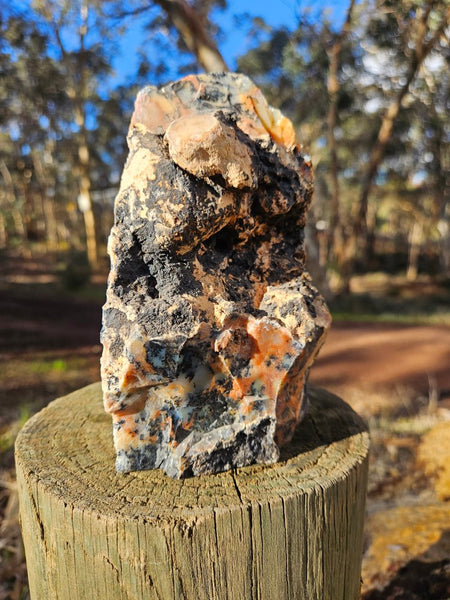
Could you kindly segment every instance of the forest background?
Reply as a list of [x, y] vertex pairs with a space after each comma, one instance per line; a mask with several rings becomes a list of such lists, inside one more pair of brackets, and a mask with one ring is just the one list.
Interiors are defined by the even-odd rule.
[[28, 593], [24, 555], [20, 536], [13, 453], [15, 435], [28, 417], [56, 397], [99, 379], [99, 328], [108, 267], [106, 244], [113, 217], [113, 205], [127, 153], [126, 136], [136, 94], [145, 85], [161, 85], [191, 72], [237, 70], [251, 77], [273, 104], [294, 122], [298, 139], [312, 159], [315, 172], [315, 191], [307, 228], [308, 267], [331, 308], [335, 323], [311, 373], [312, 383], [325, 385], [351, 403], [370, 424], [372, 440], [363, 577], [363, 600], [443, 600], [450, 597], [450, 379], [448, 348], [450, 341], [449, 74], [450, 54], [448, 48], [450, 8], [447, 0], [153, 0], [0, 0], [0, 600], [26, 600]]
[[[126, 156], [126, 133], [137, 89], [147, 84], [161, 84], [190, 72], [227, 70], [229, 65], [253, 78], [273, 104], [293, 120], [301, 142], [312, 157], [316, 176], [316, 189], [309, 229], [312, 260], [321, 268], [332, 293], [348, 291], [352, 274], [376, 270], [405, 273], [410, 281], [420, 273], [448, 275], [450, 267], [449, 207], [445, 193], [449, 170], [448, 131], [449, 54], [445, 32], [449, 17], [448, 3], [442, 1], [393, 0], [338, 3], [332, 22], [325, 2], [293, 3], [292, 21], [274, 28], [260, 17], [240, 12], [238, 3], [216, 0], [138, 2], [39, 0], [30, 5], [24, 0], [4, 4], [1, 14], [0, 69], [0, 249], [19, 248], [30, 253], [52, 253], [73, 270], [84, 261], [92, 272], [105, 263], [105, 244], [112, 220], [112, 204]], [[224, 59], [219, 51], [229, 37], [239, 41], [244, 53]], [[126, 47], [136, 48], [133, 56]]]

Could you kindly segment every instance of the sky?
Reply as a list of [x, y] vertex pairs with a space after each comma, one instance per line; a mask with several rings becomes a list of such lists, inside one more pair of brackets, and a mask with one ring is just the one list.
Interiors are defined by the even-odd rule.
[[[300, 9], [308, 8], [312, 15], [316, 15], [321, 9], [325, 9], [330, 20], [338, 27], [342, 24], [350, 0], [228, 0], [228, 9], [224, 11], [216, 11], [213, 15], [213, 19], [221, 26], [225, 34], [224, 39], [219, 42], [219, 48], [226, 62], [232, 69], [236, 69], [236, 58], [245, 53], [251, 46], [252, 41], [248, 34], [249, 21], [243, 17], [236, 20], [235, 15], [243, 15], [247, 13], [250, 17], [262, 17], [269, 26], [295, 28], [297, 22]], [[137, 61], [137, 50], [143, 37], [143, 32], [134, 25], [130, 25], [123, 42], [123, 50], [114, 65], [116, 73], [115, 83], [122, 83], [134, 72]]]
[[234, 69], [236, 58], [247, 50], [251, 41], [233, 25], [233, 13], [247, 13], [252, 16], [258, 16], [263, 18], [267, 24], [273, 27], [280, 27], [295, 28], [297, 22], [300, 9], [309, 8], [314, 15], [321, 7], [329, 11], [329, 17], [339, 26], [343, 21], [349, 0], [246, 0], [229, 0], [229, 10], [221, 15], [221, 24], [229, 33], [227, 40], [220, 44], [220, 49], [227, 63]]

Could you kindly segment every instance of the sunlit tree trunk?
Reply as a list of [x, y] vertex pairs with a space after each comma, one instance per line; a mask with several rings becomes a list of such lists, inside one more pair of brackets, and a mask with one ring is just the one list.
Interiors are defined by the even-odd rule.
[[348, 291], [349, 282], [344, 231], [344, 225], [342, 221], [339, 176], [339, 170], [338, 151], [336, 139], [336, 128], [338, 124], [338, 105], [340, 86], [338, 75], [343, 44], [351, 29], [352, 15], [354, 8], [355, 0], [351, 0], [343, 27], [332, 45], [327, 52], [329, 60], [329, 68], [327, 82], [329, 105], [327, 118], [328, 132], [328, 143], [330, 158], [331, 195], [330, 202], [331, 216], [329, 226], [328, 249], [327, 254], [328, 262], [332, 262], [337, 269], [336, 275], [339, 280], [337, 287], [342, 291]]
[[84, 221], [86, 236], [86, 244], [89, 263], [94, 269], [98, 263], [98, 249], [95, 217], [91, 195], [91, 183], [89, 171], [89, 150], [86, 138], [85, 117], [81, 107], [77, 112], [76, 120], [80, 127], [80, 133], [78, 149], [78, 158], [79, 162], [78, 166], [79, 182], [79, 207], [82, 212]]
[[442, 276], [446, 277], [450, 277], [450, 224], [449, 226], [450, 218], [450, 204], [447, 204], [446, 208], [444, 209], [442, 217], [438, 223], [438, 229], [440, 236], [440, 249], [439, 256]]
[[8, 240], [8, 236], [6, 218], [5, 219], [6, 211], [6, 195], [5, 191], [0, 188], [0, 249], [6, 248]]
[[76, 169], [79, 185], [78, 205], [83, 215], [86, 237], [86, 246], [89, 264], [92, 268], [96, 268], [98, 264], [98, 249], [95, 216], [91, 197], [90, 160], [89, 148], [87, 141], [86, 114], [86, 104], [88, 97], [88, 89], [87, 85], [88, 67], [85, 61], [86, 56], [85, 49], [85, 39], [88, 29], [88, 0], [82, 0], [80, 10], [79, 45], [75, 70], [63, 43], [58, 25], [53, 28], [63, 58], [66, 62], [68, 71], [71, 75], [71, 82], [66, 91], [74, 104], [74, 116], [78, 129], [78, 152]]
[[32, 152], [32, 158], [35, 172], [39, 182], [42, 211], [44, 220], [47, 246], [48, 250], [55, 250], [58, 245], [57, 219], [56, 219], [54, 203], [49, 194], [50, 186], [55, 182], [50, 182], [40, 157], [37, 152]]
[[16, 199], [17, 201], [13, 180], [10, 172], [4, 160], [0, 160], [0, 173], [3, 179], [6, 198], [14, 225], [15, 234], [25, 241], [26, 237], [26, 229], [22, 212], [16, 207]]
[[0, 209], [0, 248], [2, 249], [6, 248], [7, 244], [7, 236], [6, 223], [2, 212]]
[[331, 196], [330, 200], [331, 216], [329, 229], [330, 233], [329, 237], [328, 260], [334, 258], [339, 267], [345, 259], [344, 236], [341, 217], [338, 152], [336, 138], [336, 128], [338, 124], [338, 105], [340, 86], [338, 75], [342, 46], [351, 28], [352, 14], [356, 0], [351, 0], [344, 25], [327, 53], [329, 60], [329, 67], [327, 83], [329, 102], [329, 108], [327, 117], [328, 131], [328, 142], [330, 158]]
[[416, 220], [411, 229], [408, 238], [409, 249], [408, 254], [408, 264], [406, 274], [407, 281], [412, 281], [416, 280], [418, 273], [418, 263], [423, 233], [423, 224]]
[[155, 0], [155, 2], [146, 2], [131, 10], [119, 11], [116, 18], [122, 18], [130, 16], [135, 16], [149, 11], [155, 3], [159, 5], [167, 15], [169, 20], [178, 33], [187, 48], [195, 57], [199, 65], [203, 67], [207, 72], [222, 72], [230, 71], [216, 44], [208, 33], [204, 16], [199, 13], [194, 7], [185, 0]]
[[185, 0], [155, 0], [167, 14], [174, 27], [177, 29], [186, 46], [195, 56], [199, 64], [208, 72], [221, 72], [229, 70], [224, 60], [215, 43], [208, 34], [200, 16]]
[[87, 66], [85, 62], [84, 43], [88, 25], [88, 0], [83, 0], [81, 7], [80, 46], [79, 61], [80, 77], [80, 81], [75, 108], [75, 119], [80, 129], [78, 151], [80, 182], [80, 195], [83, 200], [84, 204], [83, 216], [85, 225], [88, 260], [90, 265], [95, 268], [98, 263], [98, 248], [96, 234], [96, 227], [95, 218], [91, 196], [90, 163], [89, 147], [87, 141], [86, 118], [87, 84]]

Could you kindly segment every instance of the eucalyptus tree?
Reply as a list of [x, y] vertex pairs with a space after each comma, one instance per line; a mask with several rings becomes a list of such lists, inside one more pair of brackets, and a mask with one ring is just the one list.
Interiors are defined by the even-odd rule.
[[62, 91], [70, 107], [73, 122], [68, 124], [71, 139], [76, 143], [71, 144], [73, 171], [78, 183], [78, 205], [83, 214], [85, 226], [88, 258], [91, 265], [96, 266], [98, 259], [98, 250], [95, 219], [91, 196], [91, 154], [88, 137], [89, 128], [94, 128], [98, 112], [96, 104], [99, 96], [99, 86], [111, 72], [111, 58], [115, 49], [114, 37], [116, 33], [104, 17], [103, 3], [90, 0], [35, 0], [33, 6], [36, 12], [45, 22], [45, 29], [50, 40], [64, 83]]
[[441, 45], [450, 21], [450, 7], [445, 0], [428, 0], [424, 2], [417, 0], [377, 0], [372, 17], [368, 23], [367, 33], [370, 41], [372, 56], [375, 52], [379, 63], [381, 50], [389, 64], [388, 69], [392, 74], [385, 97], [388, 101], [382, 116], [376, 139], [371, 148], [361, 187], [358, 216], [355, 223], [355, 232], [362, 240], [367, 239], [367, 216], [369, 196], [401, 112], [407, 102], [413, 102], [414, 89], [419, 87], [426, 71], [425, 62], [428, 56], [442, 51]]
[[[25, 0], [2, 10], [2, 37], [0, 57], [3, 74], [0, 84], [0, 134], [10, 143], [3, 145], [2, 175], [7, 174], [3, 164], [22, 165], [27, 178], [22, 177], [20, 189], [37, 188], [42, 201], [46, 237], [53, 248], [60, 237], [57, 230], [64, 232], [69, 243], [77, 243], [78, 208], [82, 210], [89, 261], [94, 267], [98, 259], [98, 240], [91, 192], [93, 188], [108, 187], [110, 178], [120, 169], [124, 159], [127, 122], [124, 112], [130, 113], [132, 108], [129, 91], [125, 86], [111, 90], [112, 61], [118, 49], [117, 42], [124, 31], [120, 24], [109, 19], [106, 8], [112, 9], [113, 2], [36, 0], [32, 5]], [[11, 198], [11, 185], [7, 185], [8, 178], [3, 177], [3, 188]], [[29, 220], [36, 222], [27, 211], [22, 210]]]
[[[413, 197], [409, 182], [428, 172], [427, 186], [433, 185], [435, 198], [442, 196], [443, 173], [441, 169], [445, 112], [442, 102], [448, 82], [443, 57], [446, 25], [449, 20], [449, 9], [445, 0], [430, 0], [424, 3], [413, 0], [368, 0], [356, 3], [349, 0], [344, 25], [337, 28], [322, 15], [300, 12], [298, 23], [292, 28], [272, 29], [260, 21], [255, 23], [255, 45], [239, 62], [240, 69], [251, 74], [265, 90], [270, 99], [294, 120], [301, 140], [310, 148], [316, 168], [315, 216], [329, 235], [318, 233], [327, 245], [322, 254], [332, 272], [337, 272], [339, 287], [347, 289], [357, 261], [366, 264], [374, 237], [380, 198], [395, 189], [397, 198]], [[433, 138], [433, 150], [422, 152], [431, 142]], [[436, 199], [436, 204], [443, 205], [443, 201]], [[416, 201], [421, 194], [416, 190]]]
[[[0, 64], [1, 71], [0, 84], [0, 166], [1, 182], [0, 191], [2, 219], [0, 225], [4, 245], [8, 242], [8, 238], [19, 235], [21, 239], [33, 234], [33, 214], [41, 212], [41, 223], [45, 224], [46, 236], [50, 247], [54, 246], [57, 238], [56, 221], [53, 204], [49, 199], [49, 190], [53, 188], [50, 179], [56, 174], [51, 172], [51, 147], [56, 139], [48, 134], [58, 114], [63, 113], [67, 107], [60, 89], [63, 83], [56, 61], [48, 54], [49, 40], [47, 35], [35, 20], [18, 11], [2, 11], [1, 19]], [[41, 167], [46, 162], [46, 170]]]
[[116, 6], [114, 10], [109, 11], [110, 16], [118, 22], [130, 24], [140, 23], [143, 31], [142, 42], [139, 52], [140, 63], [137, 75], [138, 82], [164, 83], [180, 75], [201, 70], [208, 72], [221, 72], [230, 70], [219, 49], [218, 42], [223, 33], [213, 16], [214, 11], [226, 9], [228, 0], [147, 0], [143, 2], [139, 0], [130, 0], [125, 4]]
[[301, 12], [294, 29], [281, 28], [274, 30], [259, 20], [255, 21], [257, 44], [244, 56], [239, 59], [239, 69], [250, 74], [263, 89], [270, 100], [292, 119], [297, 129], [299, 140], [312, 155], [316, 176], [316, 190], [313, 211], [314, 219], [322, 229], [316, 232], [320, 247], [319, 260], [322, 266], [331, 265], [334, 271], [340, 267], [337, 261], [342, 260], [343, 233], [348, 219], [348, 194], [343, 193], [342, 174], [353, 167], [352, 158], [346, 150], [345, 128], [355, 115], [357, 99], [354, 93], [353, 79], [346, 74], [355, 72], [357, 59], [352, 37], [354, 4], [353, 0], [350, 4], [343, 26], [337, 28], [322, 14], [312, 16], [307, 12]]

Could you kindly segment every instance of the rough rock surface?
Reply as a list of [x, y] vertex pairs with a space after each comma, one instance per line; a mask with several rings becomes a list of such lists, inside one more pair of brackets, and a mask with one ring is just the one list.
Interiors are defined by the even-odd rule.
[[291, 122], [267, 104], [259, 89], [245, 76], [234, 74], [189, 76], [163, 88], [147, 87], [138, 94], [128, 136], [130, 151], [115, 204], [115, 220], [108, 243], [111, 265], [102, 329], [102, 377], [105, 409], [112, 414], [118, 471], [160, 468], [173, 477], [211, 473], [256, 462], [273, 463], [279, 458], [279, 446], [289, 441], [305, 409], [304, 380], [330, 323], [328, 310], [305, 270], [304, 223], [313, 188], [311, 165], [300, 152]]
[[[366, 528], [370, 532], [369, 547], [364, 557], [362, 568], [362, 588], [364, 600], [393, 600], [438, 599], [446, 600], [450, 591], [448, 587], [445, 595], [435, 594], [429, 589], [421, 589], [422, 593], [416, 596], [405, 582], [397, 581], [403, 572], [406, 576], [408, 567], [412, 567], [417, 572], [409, 575], [411, 587], [421, 588], [423, 584], [417, 574], [418, 569], [423, 571], [426, 564], [437, 564], [441, 561], [447, 572], [447, 585], [449, 581], [448, 576], [450, 542], [448, 531], [448, 525], [450, 521], [450, 505], [447, 503], [422, 505], [399, 506], [373, 513], [367, 517]], [[387, 588], [384, 593], [377, 593], [373, 585], [380, 589]], [[404, 595], [401, 593], [404, 585], [406, 589]], [[388, 592], [390, 586], [392, 595]]]
[[418, 451], [418, 463], [423, 469], [426, 475], [432, 477], [436, 494], [441, 501], [446, 501], [450, 500], [450, 421], [446, 421], [437, 424], [424, 435], [421, 441]]

